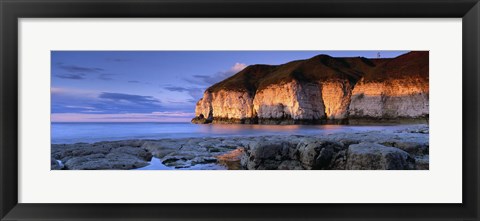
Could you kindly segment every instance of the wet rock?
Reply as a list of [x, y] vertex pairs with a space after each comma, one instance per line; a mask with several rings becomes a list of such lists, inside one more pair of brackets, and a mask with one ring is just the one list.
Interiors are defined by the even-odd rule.
[[181, 168], [186, 168], [191, 166], [191, 164], [189, 160], [188, 159], [176, 156], [168, 156], [166, 157], [161, 159], [163, 164], [166, 166], [170, 167]]
[[198, 157], [193, 159], [191, 164], [193, 165], [202, 164], [210, 164], [217, 163], [218, 160], [216, 158], [212, 157]]
[[142, 167], [149, 165], [148, 162], [133, 155], [128, 154], [124, 153], [110, 153], [106, 155], [102, 154], [94, 154], [78, 157], [72, 158], [65, 163], [65, 168], [72, 170], [98, 170], [121, 169], [132, 169]]
[[328, 146], [326, 147], [321, 149], [319, 155], [316, 159], [316, 163], [313, 168], [327, 169], [330, 164], [331, 161], [334, 154], [334, 148], [330, 146]]
[[245, 147], [246, 154], [242, 158], [241, 163], [248, 169], [265, 169], [269, 170], [278, 168], [282, 161], [288, 159], [289, 151], [293, 148], [290, 143], [285, 141], [281, 142], [268, 140], [263, 140], [263, 141], [251, 143], [246, 149]]
[[145, 142], [142, 147], [150, 151], [153, 155], [161, 160], [163, 164], [170, 167], [186, 169], [193, 168], [203, 168], [200, 165], [223, 164], [217, 161], [216, 155], [217, 156], [224, 154], [239, 147], [240, 142], [236, 139], [214, 138], [185, 138], [181, 139], [165, 139], [154, 141]]
[[335, 170], [342, 170], [346, 169], [346, 150], [341, 150], [333, 155], [329, 168]]
[[150, 161], [152, 158], [152, 154], [147, 150], [142, 148], [138, 148], [125, 146], [123, 147], [121, 147], [113, 149], [110, 153], [111, 154], [119, 153], [120, 154], [127, 154], [135, 156], [141, 159], [146, 161]]
[[245, 155], [245, 151], [243, 147], [242, 149], [241, 147], [237, 149], [226, 153], [222, 155], [217, 156], [218, 162], [226, 167], [230, 170], [237, 170], [242, 169], [241, 162], [242, 157]]
[[340, 145], [332, 142], [317, 140], [313, 140], [305, 140], [298, 144], [299, 161], [301, 162], [303, 167], [307, 169], [328, 169], [334, 153], [334, 150], [337, 149], [338, 151]]
[[396, 170], [415, 169], [415, 160], [406, 152], [397, 148], [384, 146], [379, 144], [371, 143], [362, 143], [358, 144], [354, 144], [349, 146], [347, 153], [347, 160], [346, 169], [355, 170]]
[[394, 147], [398, 148], [407, 152], [411, 154], [418, 155], [423, 155], [428, 154], [429, 150], [429, 145], [424, 143], [410, 142], [395, 142]]
[[196, 117], [191, 120], [191, 123], [200, 124], [207, 124], [212, 122], [212, 119], [210, 118], [205, 118], [202, 113], [201, 115]]
[[417, 170], [429, 170], [429, 155], [422, 155], [424, 156], [419, 156], [415, 157], [416, 167]]
[[302, 164], [298, 161], [294, 160], [286, 160], [281, 163], [280, 164], [277, 169], [280, 170], [303, 170]]
[[[63, 169], [78, 170], [111, 169], [132, 169], [147, 166], [153, 155], [147, 150], [140, 147], [146, 141], [134, 140], [124, 140], [126, 141], [100, 142], [91, 144], [81, 143], [62, 145], [52, 145], [52, 159], [60, 159], [62, 163], [65, 161]], [[52, 166], [58, 167], [52, 164]]]
[[[131, 140], [93, 143], [57, 144], [52, 145], [51, 158], [60, 160], [64, 165], [63, 169], [132, 169], [146, 166], [155, 155], [165, 166], [180, 169], [239, 169], [262, 170], [318, 169], [326, 170], [363, 169], [428, 169], [428, 134], [422, 133], [414, 133], [410, 131], [429, 127], [420, 125], [406, 128], [402, 130], [372, 131], [362, 131], [309, 135], [235, 137], [162, 139], [158, 140]], [[51, 169], [61, 169], [63, 164], [52, 161]]]
[[147, 140], [122, 140], [118, 141], [104, 142], [99, 142], [92, 144], [95, 146], [99, 146], [100, 144], [105, 145], [112, 145], [112, 147], [130, 146], [135, 147], [139, 147], [143, 145], [146, 141]]
[[177, 151], [181, 146], [178, 141], [173, 140], [169, 139], [163, 139], [165, 140], [157, 141], [151, 141], [145, 142], [141, 147], [151, 152], [154, 156], [158, 158], [162, 158]]
[[400, 130], [396, 132], [403, 133], [414, 133], [425, 134], [429, 134], [429, 127], [426, 125], [422, 125], [418, 126], [415, 126], [411, 127], [401, 130]]
[[65, 166], [61, 164], [55, 159], [51, 158], [51, 170], [62, 170], [64, 167]]
[[319, 140], [321, 139], [310, 137], [299, 137], [288, 139], [276, 137], [277, 138], [270, 138], [250, 144], [245, 150], [246, 152], [241, 161], [245, 168], [250, 169], [323, 169], [330, 169], [331, 161], [336, 157], [336, 153], [344, 149], [342, 144], [334, 142]]

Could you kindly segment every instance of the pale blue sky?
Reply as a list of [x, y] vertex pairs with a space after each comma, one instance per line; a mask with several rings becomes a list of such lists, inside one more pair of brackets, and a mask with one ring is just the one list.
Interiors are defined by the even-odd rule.
[[70, 122], [81, 121], [119, 121], [123, 122], [140, 121], [189, 121], [193, 116], [196, 101], [200, 98], [207, 87], [232, 75], [241, 70], [246, 66], [254, 64], [282, 64], [293, 60], [306, 59], [321, 54], [327, 54], [334, 57], [359, 57], [376, 58], [378, 52], [384, 58], [398, 56], [408, 51], [51, 51], [52, 121], [66, 121]]

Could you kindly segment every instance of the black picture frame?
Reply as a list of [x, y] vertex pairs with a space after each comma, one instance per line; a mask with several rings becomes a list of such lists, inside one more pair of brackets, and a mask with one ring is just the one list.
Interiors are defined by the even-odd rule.
[[[1, 155], [0, 172], [0, 210], [1, 220], [206, 220], [373, 220], [479, 220], [479, 128], [479, 57], [480, 5], [477, 0], [303, 0], [292, 0], [221, 0], [119, 0], [115, 1], [103, 0], [0, 0], [1, 28], [0, 90], [1, 116], [0, 151]], [[48, 18], [69, 18], [84, 17], [88, 18], [179, 17], [204, 17], [223, 18], [232, 17], [287, 18], [302, 17], [306, 18], [318, 17], [425, 18], [440, 18], [451, 17], [462, 18], [463, 70], [462, 80], [463, 88], [463, 119], [455, 119], [448, 115], [445, 126], [449, 120], [463, 120], [463, 203], [459, 204], [30, 204], [18, 203], [18, 124], [18, 18]]]

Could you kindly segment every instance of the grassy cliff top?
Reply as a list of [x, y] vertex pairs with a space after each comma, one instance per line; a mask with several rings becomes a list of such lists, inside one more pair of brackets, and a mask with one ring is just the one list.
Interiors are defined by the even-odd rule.
[[381, 81], [392, 79], [397, 79], [415, 77], [419, 78], [428, 79], [429, 75], [429, 51], [416, 51], [414, 52], [410, 52], [389, 60], [380, 65], [371, 72], [368, 72], [364, 77], [364, 82]]
[[394, 58], [376, 59], [369, 59], [362, 57], [333, 57], [326, 55], [320, 55], [304, 60], [298, 60], [279, 65], [265, 65], [261, 64], [248, 66], [243, 70], [232, 76], [222, 81], [211, 86], [207, 90], [211, 92], [216, 92], [220, 90], [246, 91], [252, 94], [259, 90], [271, 85], [285, 83], [294, 80], [301, 82], [319, 82], [333, 80], [349, 80], [353, 85], [363, 77], [368, 81], [379, 81], [391, 78], [401, 77], [405, 75], [420, 75], [428, 77], [428, 52], [411, 52]]

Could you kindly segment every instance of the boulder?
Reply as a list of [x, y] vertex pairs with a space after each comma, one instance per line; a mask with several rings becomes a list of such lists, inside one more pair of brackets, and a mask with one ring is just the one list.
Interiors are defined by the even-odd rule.
[[245, 151], [244, 148], [240, 147], [239, 148], [216, 157], [218, 160], [219, 164], [223, 165], [230, 170], [237, 170], [242, 169], [241, 162], [241, 158], [245, 155]]
[[149, 162], [136, 156], [125, 153], [117, 152], [115, 153], [110, 153], [106, 155], [102, 154], [93, 154], [69, 159], [65, 164], [65, 167], [70, 170], [108, 170], [117, 169], [115, 170], [124, 169], [133, 169], [143, 167], [149, 165]]
[[280, 164], [277, 168], [279, 170], [303, 170], [302, 164], [298, 161], [294, 160], [286, 160], [281, 163]]
[[407, 152], [411, 154], [418, 155], [423, 155], [428, 154], [429, 150], [429, 146], [428, 143], [407, 142], [395, 142], [394, 147], [398, 148]]
[[419, 156], [415, 157], [416, 167], [417, 170], [429, 170], [429, 155], [422, 155], [424, 156]]
[[379, 144], [371, 143], [362, 143], [358, 144], [354, 144], [349, 146], [347, 153], [347, 160], [346, 169], [353, 170], [398, 170], [415, 169], [415, 160], [406, 152], [397, 148], [384, 146]]
[[[144, 141], [132, 140], [128, 140], [124, 141], [102, 142], [91, 144], [84, 144], [84, 143], [65, 145], [52, 145], [52, 159], [60, 159], [64, 164], [64, 168], [60, 163], [59, 165], [62, 169], [79, 170], [112, 169], [132, 169], [147, 166], [152, 158], [152, 154], [146, 149], [140, 147]], [[59, 166], [52, 161], [52, 169]]]
[[155, 157], [160, 158], [162, 158], [168, 155], [177, 151], [181, 146], [181, 144], [177, 141], [170, 139], [163, 139], [165, 140], [155, 141], [148, 141], [144, 143], [142, 147], [152, 153]]
[[334, 153], [329, 168], [333, 170], [345, 170], [346, 168], [346, 150], [341, 150], [341, 151]]
[[299, 160], [304, 168], [309, 169], [328, 169], [335, 151], [338, 150], [341, 144], [327, 141], [323, 141], [318, 139], [305, 139], [298, 144], [297, 148], [299, 156]]
[[152, 155], [148, 150], [141, 148], [132, 147], [124, 146], [125, 147], [121, 147], [113, 149], [110, 153], [112, 154], [117, 153], [123, 154], [127, 154], [135, 156], [141, 159], [146, 161], [150, 161], [152, 159]]
[[288, 160], [289, 152], [296, 147], [293, 147], [289, 142], [283, 141], [279, 142], [268, 140], [264, 140], [259, 142], [252, 142], [249, 146], [245, 148], [246, 154], [242, 156], [241, 162], [243, 166], [250, 170], [255, 169], [277, 169], [283, 160]]

